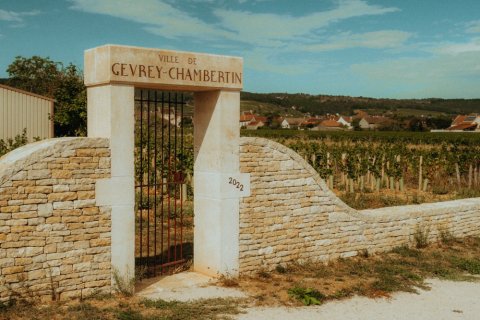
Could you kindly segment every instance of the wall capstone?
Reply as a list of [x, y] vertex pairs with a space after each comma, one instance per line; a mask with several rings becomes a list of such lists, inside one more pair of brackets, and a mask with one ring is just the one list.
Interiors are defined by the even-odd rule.
[[110, 243], [111, 233], [110, 208], [106, 206], [97, 206], [95, 199], [95, 185], [97, 180], [110, 177], [110, 152], [108, 139], [98, 138], [60, 138], [46, 140], [26, 145], [15, 150], [0, 158], [0, 301], [5, 301], [15, 296], [34, 296], [45, 300], [84, 296], [97, 291], [109, 292], [111, 288]]
[[330, 190], [315, 170], [300, 156], [292, 150], [278, 143], [262, 138], [249, 138], [243, 137], [240, 144], [240, 164], [242, 173], [251, 173], [251, 196], [240, 199], [240, 272], [246, 274], [255, 272], [261, 269], [272, 269], [279, 264], [307, 261], [326, 261], [342, 257], [357, 256], [362, 249], [371, 253], [388, 251], [399, 245], [412, 244], [414, 235], [418, 230], [429, 231], [429, 241], [437, 241], [441, 232], [448, 232], [457, 237], [461, 237], [480, 234], [480, 198], [358, 211], [351, 208], [344, 203]]

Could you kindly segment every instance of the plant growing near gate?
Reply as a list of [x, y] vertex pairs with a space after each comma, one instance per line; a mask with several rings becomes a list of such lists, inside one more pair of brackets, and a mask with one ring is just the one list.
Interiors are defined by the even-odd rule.
[[312, 305], [319, 305], [321, 304], [323, 300], [325, 300], [326, 296], [317, 290], [312, 288], [306, 288], [298, 285], [291, 288], [287, 291], [289, 295], [297, 300], [301, 301], [303, 304], [307, 306]]
[[418, 226], [413, 236], [414, 236], [415, 245], [417, 249], [426, 248], [428, 245], [428, 240], [430, 232], [430, 230], [421, 226]]

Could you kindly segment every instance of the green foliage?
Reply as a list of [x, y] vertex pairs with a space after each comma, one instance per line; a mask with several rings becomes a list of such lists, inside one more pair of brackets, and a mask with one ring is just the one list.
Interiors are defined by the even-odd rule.
[[439, 227], [438, 230], [439, 236], [441, 243], [445, 245], [449, 245], [453, 244], [457, 240], [453, 234], [445, 227]]
[[275, 268], [276, 272], [282, 274], [288, 273], [286, 272], [288, 271], [286, 267], [280, 264], [278, 264]]
[[6, 141], [2, 139], [0, 139], [0, 156], [1, 156], [15, 149], [28, 143], [28, 141], [26, 133], [26, 129], [24, 129], [22, 134], [21, 135], [17, 135], [14, 139], [7, 139]]
[[74, 64], [69, 64], [66, 68], [62, 69], [58, 80], [58, 84], [56, 88], [54, 97], [56, 101], [55, 104], [55, 111], [53, 117], [57, 136], [85, 136], [87, 132], [86, 124], [87, 122], [87, 106], [86, 89], [83, 83], [83, 78], [81, 73]]
[[307, 306], [312, 305], [320, 305], [322, 302], [326, 297], [326, 296], [317, 290], [312, 288], [306, 288], [298, 285], [293, 287], [288, 290], [288, 294], [292, 297], [300, 301], [305, 305]]
[[466, 272], [473, 275], [477, 275], [480, 274], [480, 259], [478, 258], [459, 258], [455, 257], [451, 259], [452, 264], [457, 268]]
[[427, 247], [429, 243], [428, 240], [430, 232], [430, 230], [425, 228], [421, 226], [418, 226], [413, 236], [414, 238], [416, 248], [421, 249], [421, 248], [425, 248]]
[[58, 84], [58, 80], [61, 74], [61, 63], [52, 61], [49, 57], [45, 58], [37, 56], [33, 56], [29, 58], [17, 56], [13, 62], [8, 66], [7, 71], [9, 75], [8, 84], [17, 88], [38, 94], [53, 98], [55, 95], [55, 91]]
[[13, 62], [8, 66], [7, 71], [9, 75], [8, 84], [15, 87], [55, 99], [53, 119], [55, 127], [55, 136], [82, 136], [86, 135], [86, 89], [83, 83], [83, 79], [82, 74], [75, 65], [71, 64], [65, 67], [62, 63], [53, 61], [49, 57], [45, 58], [37, 56], [33, 56], [29, 58], [17, 56]]

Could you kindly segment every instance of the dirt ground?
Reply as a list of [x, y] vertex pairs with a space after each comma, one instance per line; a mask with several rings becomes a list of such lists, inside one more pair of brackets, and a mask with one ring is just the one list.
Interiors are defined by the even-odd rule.
[[480, 320], [480, 305], [478, 298], [480, 294], [480, 282], [456, 282], [433, 279], [427, 281], [431, 290], [420, 290], [418, 294], [412, 293], [394, 293], [391, 298], [369, 298], [356, 296], [350, 299], [337, 301], [331, 301], [319, 306], [297, 307], [259, 307], [249, 308], [245, 314], [240, 314], [234, 318], [238, 320], [260, 320], [264, 319], [299, 320], [321, 319], [336, 320], [452, 320], [460, 319], [465, 320]]

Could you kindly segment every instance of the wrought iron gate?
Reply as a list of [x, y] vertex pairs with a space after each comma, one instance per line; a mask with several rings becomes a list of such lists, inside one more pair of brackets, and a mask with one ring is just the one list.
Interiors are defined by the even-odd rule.
[[171, 272], [178, 269], [185, 262], [184, 208], [184, 190], [185, 170], [184, 161], [185, 156], [184, 133], [184, 127], [182, 123], [182, 116], [185, 103], [185, 97], [183, 93], [140, 89], [135, 89], [135, 138], [136, 214], [136, 267], [147, 277]]

